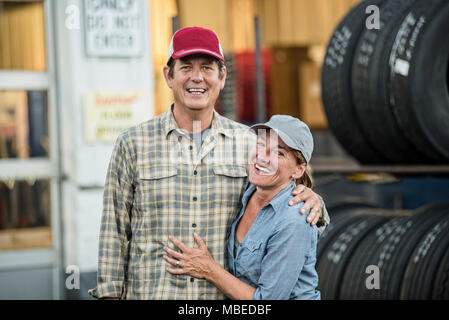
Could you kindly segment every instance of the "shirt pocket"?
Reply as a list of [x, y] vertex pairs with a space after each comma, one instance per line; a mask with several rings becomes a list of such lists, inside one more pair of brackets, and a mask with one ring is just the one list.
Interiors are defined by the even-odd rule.
[[236, 215], [239, 208], [240, 200], [246, 187], [248, 174], [246, 167], [235, 165], [213, 165], [213, 172], [214, 174], [213, 179], [214, 193], [215, 199], [220, 205], [217, 210], [222, 213], [228, 215], [229, 219], [229, 225]]
[[139, 168], [135, 187], [133, 216], [132, 218], [133, 236], [136, 241], [148, 241], [151, 239], [159, 239], [165, 235], [160, 234], [155, 230], [166, 230], [168, 223], [167, 213], [176, 206], [176, 196], [179, 184], [178, 181], [178, 169], [176, 166], [157, 165], [147, 168]]
[[172, 179], [178, 175], [178, 168], [175, 166], [158, 166], [160, 165], [147, 168], [142, 168], [138, 170], [138, 177], [136, 185], [136, 194], [142, 198], [136, 200], [142, 200], [146, 203], [152, 203], [158, 200], [167, 200], [167, 198], [175, 192], [176, 180]]
[[235, 178], [243, 178], [247, 177], [247, 168], [243, 166], [231, 165], [215, 165], [214, 164], [213, 169], [215, 175], [223, 176]]
[[147, 168], [140, 168], [138, 171], [138, 179], [143, 180], [157, 180], [174, 176], [178, 174], [178, 170], [177, 166], [175, 166], [169, 165], [171, 166], [163, 165], [157, 165]]
[[262, 260], [265, 254], [265, 244], [263, 241], [253, 240], [248, 239], [242, 243], [240, 247], [240, 251], [237, 257], [236, 264], [237, 272], [245, 276], [252, 281], [256, 282], [259, 277], [260, 277]]

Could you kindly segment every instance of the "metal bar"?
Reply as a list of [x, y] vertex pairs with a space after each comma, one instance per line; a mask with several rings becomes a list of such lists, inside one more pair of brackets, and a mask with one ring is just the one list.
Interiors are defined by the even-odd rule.
[[260, 18], [257, 14], [254, 18], [255, 36], [255, 57], [256, 89], [257, 116], [257, 122], [265, 122], [266, 120], [265, 94], [265, 88], [264, 83], [262, 62], [261, 43], [261, 35]]
[[20, 71], [0, 71], [0, 90], [45, 90], [49, 87], [50, 83], [50, 78], [47, 72]]
[[56, 11], [56, 7], [54, 1], [45, 0], [44, 3], [46, 46], [47, 71], [50, 76], [49, 88], [47, 94], [48, 99], [47, 102], [50, 145], [50, 161], [52, 164], [52, 174], [50, 195], [51, 197], [51, 226], [54, 257], [53, 270], [53, 299], [61, 299], [63, 295], [61, 274], [63, 270], [63, 249], [62, 226], [62, 178], [62, 162], [61, 141], [62, 137], [60, 125], [61, 111], [57, 104], [58, 98], [57, 94], [56, 49], [57, 30], [56, 25], [57, 18]]
[[41, 158], [34, 159], [0, 159], [0, 180], [8, 180], [43, 179], [57, 178], [57, 173], [56, 169], [52, 163], [49, 159]]
[[317, 157], [311, 160], [311, 167], [314, 173], [384, 173], [407, 174], [449, 174], [449, 165], [361, 165], [349, 158], [337, 158]]
[[178, 30], [179, 26], [178, 20], [178, 16], [176, 15], [177, 16], [173, 16], [171, 20], [172, 24], [172, 35], [174, 35], [174, 33]]

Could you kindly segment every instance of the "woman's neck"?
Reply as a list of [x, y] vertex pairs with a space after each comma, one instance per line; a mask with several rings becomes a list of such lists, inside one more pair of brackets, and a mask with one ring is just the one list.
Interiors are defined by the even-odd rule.
[[263, 188], [265, 187], [256, 186], [256, 190], [252, 196], [252, 200], [262, 208], [262, 207], [266, 205], [283, 189], [291, 183], [291, 179], [289, 181], [279, 186], [277, 186], [270, 188]]

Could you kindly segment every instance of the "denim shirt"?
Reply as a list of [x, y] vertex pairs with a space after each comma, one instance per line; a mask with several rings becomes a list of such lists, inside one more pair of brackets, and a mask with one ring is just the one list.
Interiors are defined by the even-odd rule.
[[248, 202], [256, 188], [253, 184], [249, 185], [242, 198], [243, 207], [232, 225], [229, 241], [227, 246], [229, 270], [234, 276], [256, 289], [252, 299], [257, 300], [269, 300], [280, 299], [284, 300], [315, 299], [320, 299], [320, 292], [315, 290], [318, 284], [318, 275], [315, 269], [317, 240], [318, 236], [316, 225], [312, 227], [306, 220], [307, 215], [301, 215], [299, 211], [303, 203], [289, 207], [288, 202], [292, 197], [291, 192], [295, 186], [294, 181], [282, 190], [265, 206], [261, 209], [240, 245], [236, 244], [235, 234], [237, 225], [244, 213]]

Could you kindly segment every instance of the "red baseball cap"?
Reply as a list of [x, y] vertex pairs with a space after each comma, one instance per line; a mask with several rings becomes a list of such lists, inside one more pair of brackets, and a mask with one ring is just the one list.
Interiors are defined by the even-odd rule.
[[213, 56], [223, 61], [225, 60], [218, 37], [214, 31], [199, 27], [187, 27], [176, 31], [172, 38], [168, 53], [168, 59], [172, 58], [175, 59], [197, 53], [202, 53]]

